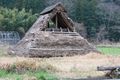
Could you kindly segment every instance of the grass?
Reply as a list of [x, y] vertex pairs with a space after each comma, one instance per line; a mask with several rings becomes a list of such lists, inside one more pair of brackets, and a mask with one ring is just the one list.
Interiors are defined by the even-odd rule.
[[0, 70], [0, 77], [5, 77], [6, 74], [7, 76], [7, 71], [3, 70]]
[[7, 50], [9, 46], [4, 45], [0, 45], [0, 57], [3, 56], [7, 56]]
[[[57, 75], [56, 77], [53, 73], [49, 73], [46, 67], [44, 68], [38, 67], [38, 69], [36, 65], [35, 67], [36, 63], [37, 62], [32, 61], [34, 62], [28, 60], [26, 61], [17, 61], [16, 63], [12, 64], [10, 65], [12, 66], [6, 65], [4, 65], [0, 67], [1, 68], [0, 71], [0, 79], [4, 79], [15, 80], [58, 80]], [[3, 67], [7, 66], [6, 67], [6, 68]]]
[[[5, 70], [0, 70], [0, 80], [2, 78], [3, 79], [16, 80], [25, 80], [27, 76], [28, 79], [27, 80], [58, 80], [58, 78], [56, 76], [45, 71], [33, 71], [35, 72], [31, 71], [25, 71], [27, 72], [23, 74], [19, 74], [15, 72], [9, 72]], [[24, 76], [27, 75], [26, 77]], [[33, 78], [34, 78], [35, 79], [33, 79]]]
[[[58, 80], [56, 76], [55, 75], [49, 74], [44, 71], [38, 72], [38, 71], [34, 74], [35, 76], [38, 80]], [[33, 73], [32, 72], [32, 74], [33, 74]]]
[[[94, 76], [98, 75], [101, 75], [101, 73], [94, 71], [94, 67], [95, 69], [99, 64], [100, 66], [101, 60], [99, 63], [99, 60], [97, 61], [96, 57], [93, 62], [93, 58], [92, 60], [87, 58], [83, 60], [83, 58], [79, 56], [79, 57], [76, 58], [78, 59], [71, 57], [73, 58], [60, 58], [44, 59], [31, 59], [25, 58], [25, 61], [24, 58], [17, 58], [17, 59], [13, 57], [12, 59], [7, 56], [8, 57], [7, 61], [6, 58], [6, 51], [8, 51], [3, 48], [5, 47], [1, 48], [0, 49], [0, 57], [5, 57], [5, 59], [2, 59], [1, 60], [9, 62], [10, 59], [11, 63], [13, 61], [13, 65], [15, 65], [12, 67], [16, 66], [14, 70], [14, 67], [13, 70], [9, 71], [4, 70], [0, 70], [0, 79], [7, 80], [58, 80], [58, 76], [57, 76], [54, 74], [47, 72], [50, 71], [54, 73], [56, 71], [60, 71], [58, 70], [59, 68], [61, 72], [59, 76], [65, 76], [65, 77], [67, 76], [74, 77], [78, 76], [83, 77], [87, 75], [87, 76], [91, 75], [90, 76], [96, 75]], [[97, 47], [99, 51], [100, 51], [106, 55], [113, 55], [117, 56], [120, 55], [120, 48], [114, 47], [108, 47], [101, 46]], [[82, 70], [83, 69], [87, 70], [85, 69], [91, 70], [88, 72], [85, 71], [85, 72], [81, 70], [81, 71], [78, 70], [82, 68], [80, 67], [83, 66]], [[64, 72], [68, 71], [68, 73], [70, 68], [71, 74], [67, 73], [64, 74]], [[108, 64], [107, 61], [106, 59], [106, 62], [103, 58], [103, 63]], [[87, 65], [86, 63], [92, 63], [93, 67], [90, 66], [92, 65]], [[74, 65], [78, 67], [73, 67], [71, 66], [75, 66]], [[16, 70], [21, 72], [14, 72], [17, 71]], [[36, 69], [39, 69], [37, 72]], [[24, 69], [26, 70], [28, 71], [24, 71]], [[15, 60], [15, 62], [14, 62], [13, 60]], [[4, 68], [4, 63], [3, 65]], [[88, 66], [87, 68], [85, 67]], [[118, 64], [117, 62], [116, 64]], [[63, 70], [63, 74], [62, 72]], [[80, 62], [82, 63], [79, 63]], [[8, 67], [9, 69], [9, 66]], [[88, 69], [89, 68], [91, 69]], [[31, 70], [32, 69], [34, 70]], [[44, 70], [46, 71], [43, 71]]]
[[15, 73], [9, 72], [5, 71], [7, 70], [2, 70], [1, 68], [0, 73], [0, 78], [7, 78], [11, 80], [14, 80], [12, 79], [17, 80], [22, 80], [22, 77], [19, 75]]
[[99, 51], [106, 55], [107, 55], [120, 56], [120, 47], [102, 47], [104, 46], [100, 47], [101, 46], [97, 47]]

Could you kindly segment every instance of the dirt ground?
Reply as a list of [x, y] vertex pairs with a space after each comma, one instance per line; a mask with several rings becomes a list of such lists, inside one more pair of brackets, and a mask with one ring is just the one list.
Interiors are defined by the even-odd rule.
[[89, 53], [89, 54], [82, 56], [66, 57], [62, 57], [46, 58], [33, 58], [17, 57], [0, 57], [0, 67], [6, 67], [6, 65], [10, 65], [15, 63], [17, 62], [24, 61], [33, 62], [33, 60], [36, 64], [37, 65], [45, 66], [58, 75], [58, 76], [68, 78], [84, 77], [92, 77], [101, 76], [105, 74], [105, 72], [97, 71], [97, 66], [119, 66], [120, 64], [120, 57], [107, 56], [105, 55], [94, 53]]

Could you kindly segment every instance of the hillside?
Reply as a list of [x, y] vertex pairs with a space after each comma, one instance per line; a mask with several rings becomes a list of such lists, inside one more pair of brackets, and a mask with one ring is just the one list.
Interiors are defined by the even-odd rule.
[[[89, 39], [91, 41], [98, 41], [98, 42], [106, 40], [111, 41], [115, 41], [119, 42], [120, 40], [120, 34], [119, 30], [120, 22], [120, 0], [43, 0], [18, 0], [20, 1], [14, 0], [1, 0], [0, 3], [0, 30], [5, 31], [18, 31], [22, 36], [29, 29], [38, 17], [40, 15], [39, 13], [46, 7], [54, 4], [58, 2], [62, 2], [67, 10], [70, 18], [72, 18], [75, 22], [82, 23], [84, 24], [84, 28], [85, 28], [83, 32], [86, 32], [86, 36], [85, 37]], [[80, 34], [81, 31], [78, 29]], [[3, 13], [4, 11], [4, 15]], [[27, 18], [26, 16], [27, 14]]]

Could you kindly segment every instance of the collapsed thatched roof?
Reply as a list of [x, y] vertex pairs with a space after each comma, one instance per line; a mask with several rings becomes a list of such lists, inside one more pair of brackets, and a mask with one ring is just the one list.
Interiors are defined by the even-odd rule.
[[52, 20], [56, 25], [56, 16], [57, 18], [57, 25], [60, 29], [60, 27], [63, 28], [67, 28], [71, 31], [74, 31], [74, 24], [72, 20], [68, 17], [67, 12], [61, 2], [58, 3], [57, 3], [54, 5], [50, 6], [46, 8], [40, 13], [41, 15], [42, 16], [48, 14], [49, 14], [50, 18], [50, 20]]
[[[24, 38], [19, 42], [18, 43], [16, 46], [11, 49], [9, 53], [12, 54], [23, 56], [38, 57], [52, 57], [65, 56], [80, 55], [89, 53], [91, 51], [96, 51], [96, 50], [87, 40], [82, 37], [76, 32], [74, 32], [74, 26], [73, 22], [68, 16], [64, 8], [61, 3], [58, 3], [54, 5], [50, 7], [49, 7], [42, 11], [40, 16], [37, 20], [29, 30], [26, 34]], [[70, 30], [69, 32], [49, 31], [44, 31], [44, 29], [49, 28], [48, 24], [51, 19], [56, 25], [56, 20], [57, 22], [57, 28], [69, 29]]]

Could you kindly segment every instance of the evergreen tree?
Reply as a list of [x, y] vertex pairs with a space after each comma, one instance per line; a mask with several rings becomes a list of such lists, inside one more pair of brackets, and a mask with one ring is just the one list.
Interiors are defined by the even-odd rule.
[[35, 14], [33, 15], [31, 11], [27, 12], [26, 11], [23, 7], [23, 9], [19, 11], [19, 10], [15, 8], [13, 9], [11, 9], [0, 7], [0, 30], [7, 31], [17, 31], [21, 33], [21, 34], [25, 34], [26, 31], [30, 28], [37, 18], [37, 15]]
[[75, 4], [75, 9], [74, 14], [75, 18], [74, 18], [76, 21], [84, 23], [85, 27], [86, 26], [88, 38], [93, 37], [95, 37], [95, 33], [97, 32], [98, 27], [97, 27], [99, 24], [98, 16], [96, 14], [96, 8], [97, 10], [96, 6], [97, 4], [96, 0], [77, 0]]

